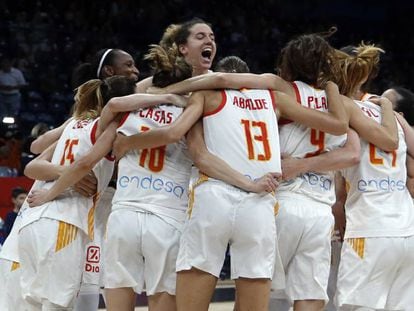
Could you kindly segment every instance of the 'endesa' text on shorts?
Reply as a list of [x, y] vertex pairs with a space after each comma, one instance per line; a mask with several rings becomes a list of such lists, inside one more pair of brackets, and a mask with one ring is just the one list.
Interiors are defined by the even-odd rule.
[[151, 174], [146, 176], [136, 176], [138, 175], [130, 176], [120, 176], [118, 179], [118, 186], [122, 188], [133, 187], [137, 189], [139, 188], [149, 190], [170, 194], [180, 199], [181, 199], [185, 192], [185, 188], [171, 180], [167, 180], [164, 178], [159, 177], [155, 177]]
[[363, 179], [358, 180], [358, 185], [357, 187], [359, 192], [371, 192], [375, 191], [380, 192], [385, 192], [404, 191], [406, 188], [405, 181], [401, 180], [398, 180], [390, 179], [390, 177], [386, 177], [388, 178], [378, 179], [371, 179], [367, 180]]

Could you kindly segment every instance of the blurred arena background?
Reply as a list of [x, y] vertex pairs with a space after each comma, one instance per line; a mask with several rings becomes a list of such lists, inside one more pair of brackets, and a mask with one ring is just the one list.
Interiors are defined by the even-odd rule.
[[[275, 72], [276, 60], [283, 45], [294, 36], [304, 33], [327, 31], [331, 26], [337, 26], [338, 30], [329, 41], [336, 48], [361, 42], [375, 43], [387, 51], [382, 57], [380, 73], [370, 89], [379, 93], [391, 86], [398, 85], [414, 90], [414, 49], [413, 20], [414, 2], [401, 0], [384, 2], [351, 0], [345, 1], [320, 0], [304, 1], [265, 0], [261, 1], [236, 1], [216, 0], [204, 1], [174, 0], [167, 1], [159, 0], [107, 0], [95, 1], [73, 0], [48, 1], [44, 0], [1, 0], [0, 5], [0, 59], [9, 58], [25, 77], [27, 84], [22, 90], [22, 108], [13, 120], [1, 118], [0, 126], [0, 218], [11, 209], [10, 190], [18, 185], [30, 189], [31, 181], [21, 175], [25, 164], [34, 157], [28, 149], [33, 138], [32, 129], [36, 124], [43, 123], [50, 129], [67, 119], [73, 100], [73, 91], [71, 87], [71, 73], [76, 66], [91, 59], [95, 52], [103, 48], [120, 48], [132, 54], [140, 71], [140, 80], [150, 75], [149, 68], [142, 58], [150, 44], [158, 42], [165, 27], [172, 23], [177, 23], [196, 17], [200, 17], [211, 24], [216, 36], [217, 46], [216, 62], [226, 55], [237, 55], [248, 63], [253, 73]], [[234, 300], [234, 292], [227, 290], [224, 282], [223, 297], [218, 290], [217, 301]], [[226, 304], [223, 310], [232, 310]]]

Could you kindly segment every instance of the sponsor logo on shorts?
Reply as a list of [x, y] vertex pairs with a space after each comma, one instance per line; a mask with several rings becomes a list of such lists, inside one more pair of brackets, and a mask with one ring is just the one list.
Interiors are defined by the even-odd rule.
[[118, 186], [121, 188], [130, 188], [150, 190], [166, 193], [170, 195], [174, 196], [180, 199], [183, 197], [186, 188], [178, 184], [171, 180], [167, 180], [163, 178], [159, 177], [154, 177], [152, 174], [148, 176], [120, 176], [118, 179]]
[[307, 172], [309, 173], [306, 173], [301, 176], [302, 180], [303, 180], [313, 188], [319, 188], [320, 190], [327, 191], [331, 190], [332, 184], [332, 180], [329, 176], [316, 174], [311, 172]]
[[99, 273], [100, 269], [99, 270], [100, 254], [100, 247], [96, 246], [89, 246], [87, 249], [86, 257], [85, 270], [87, 272], [92, 272]]
[[368, 180], [362, 179], [358, 180], [357, 187], [359, 192], [371, 192], [375, 191], [382, 192], [386, 192], [405, 191], [406, 187], [405, 181], [403, 180], [396, 180], [392, 179], [389, 177], [385, 178], [379, 179], [366, 179]]

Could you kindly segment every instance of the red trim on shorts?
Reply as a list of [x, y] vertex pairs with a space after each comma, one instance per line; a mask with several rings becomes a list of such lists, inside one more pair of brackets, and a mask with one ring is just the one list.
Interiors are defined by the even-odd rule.
[[210, 112], [206, 113], [203, 114], [203, 118], [204, 117], [210, 116], [219, 112], [223, 109], [225, 105], [227, 100], [227, 96], [225, 90], [221, 90], [222, 100], [218, 107], [214, 110]]

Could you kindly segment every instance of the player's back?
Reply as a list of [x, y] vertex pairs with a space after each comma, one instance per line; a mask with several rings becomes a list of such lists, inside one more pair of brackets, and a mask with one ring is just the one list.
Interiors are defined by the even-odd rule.
[[[157, 211], [161, 213], [168, 208], [169, 212], [174, 212], [173, 210], [185, 211], [188, 199], [188, 187], [192, 162], [189, 158], [185, 140], [181, 138], [179, 142], [156, 148], [129, 151], [119, 162], [118, 171], [117, 189], [112, 203], [125, 206], [138, 207], [153, 211], [158, 207]], [[172, 123], [182, 112], [182, 108], [169, 105], [161, 105], [156, 107], [130, 112], [119, 125], [118, 132], [128, 136]]]
[[[311, 157], [337, 148], [343, 145], [346, 140], [346, 135], [335, 136], [303, 125], [289, 120], [280, 120], [280, 141], [282, 154], [297, 158]], [[333, 172], [323, 174], [312, 172], [308, 172], [294, 179], [281, 184], [279, 191], [292, 191], [306, 195], [324, 203], [333, 204], [335, 199], [334, 194]], [[328, 112], [328, 101], [325, 91], [299, 81], [291, 83], [295, 90], [297, 103], [307, 108], [314, 109], [323, 112]]]
[[[92, 197], [86, 197], [73, 190], [68, 189], [61, 195], [54, 200], [34, 209], [27, 210], [22, 216], [22, 220], [23, 226], [41, 217], [46, 217], [63, 221], [74, 225], [82, 229], [88, 234], [88, 222], [93, 222], [91, 209], [95, 207], [99, 199], [99, 195], [107, 186], [112, 176], [114, 165], [114, 160], [108, 156], [102, 159], [94, 166], [93, 171], [97, 179], [97, 193]], [[79, 120], [73, 119], [68, 123], [59, 139], [52, 158], [51, 162], [57, 165], [68, 166], [88, 152], [96, 141], [96, 132], [98, 123], [98, 119], [90, 120]], [[54, 181], [44, 183], [44, 188], [48, 189], [52, 187]], [[30, 210], [36, 210], [34, 213]]]
[[209, 151], [222, 159], [235, 169], [253, 179], [256, 179], [269, 172], [281, 172], [280, 161], [279, 139], [276, 114], [275, 113], [275, 104], [272, 91], [266, 90], [251, 90], [244, 89], [240, 90], [229, 90], [215, 91], [216, 98], [220, 98], [221, 102], [215, 110], [205, 113], [203, 117], [204, 135], [205, 142]]
[[[361, 138], [361, 157], [358, 165], [343, 170], [349, 190], [346, 205], [347, 226], [346, 237], [410, 236], [414, 234], [414, 206], [406, 185], [407, 172], [406, 167], [406, 157], [407, 147], [403, 130], [397, 121], [399, 141], [399, 145], [397, 149], [391, 152], [386, 152]], [[381, 107], [368, 101], [355, 101], [365, 115], [381, 124]]]

